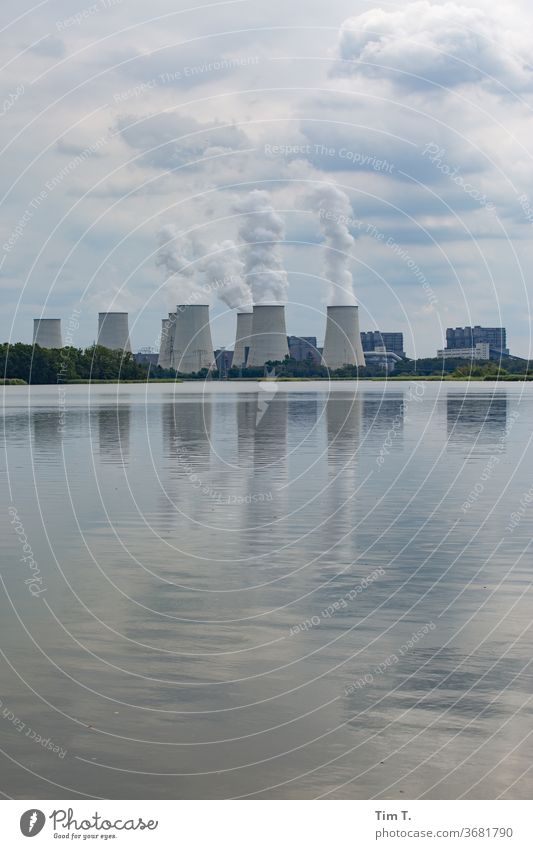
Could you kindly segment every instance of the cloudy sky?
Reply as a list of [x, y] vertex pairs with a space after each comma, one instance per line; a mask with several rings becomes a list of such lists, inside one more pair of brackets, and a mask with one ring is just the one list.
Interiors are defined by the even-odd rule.
[[[155, 345], [163, 316], [194, 287], [229, 269], [234, 280], [253, 265], [241, 246], [252, 229], [278, 241], [272, 260], [282, 298], [286, 296], [288, 332], [324, 338], [324, 306], [352, 285], [360, 309], [362, 329], [403, 330], [409, 356], [435, 355], [447, 326], [470, 324], [506, 325], [511, 352], [527, 357], [531, 349], [529, 294], [533, 254], [533, 61], [531, 51], [533, 13], [525, 2], [496, 8], [493, 2], [452, 3], [408, 2], [379, 4], [344, 0], [293, 2], [251, 0], [205, 3], [127, 0], [40, 0], [3, 0], [2, 9], [0, 282], [2, 287], [1, 340], [30, 341], [34, 316], [69, 318], [74, 308], [82, 313], [72, 344], [83, 346], [95, 340], [98, 310], [129, 309], [134, 349]], [[231, 346], [236, 317], [215, 291], [211, 296], [214, 344]]]

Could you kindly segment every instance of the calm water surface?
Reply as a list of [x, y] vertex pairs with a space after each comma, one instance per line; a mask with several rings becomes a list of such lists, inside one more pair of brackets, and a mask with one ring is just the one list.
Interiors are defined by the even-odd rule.
[[2, 514], [0, 743], [4, 794], [17, 798], [373, 798], [530, 798], [533, 790], [532, 751], [531, 524], [533, 515], [532, 384], [324, 383], [68, 386], [64, 404], [56, 387], [9, 387], [4, 391], [2, 472], [4, 499]]

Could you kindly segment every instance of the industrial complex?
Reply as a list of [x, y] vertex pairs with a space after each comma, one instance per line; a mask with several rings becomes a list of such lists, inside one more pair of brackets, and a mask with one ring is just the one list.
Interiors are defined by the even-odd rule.
[[[332, 305], [327, 307], [323, 347], [318, 347], [317, 336], [287, 336], [284, 304], [257, 304], [249, 311], [237, 311], [234, 349], [213, 349], [208, 304], [180, 304], [162, 320], [159, 353], [144, 348], [137, 356], [140, 361], [185, 374], [192, 374], [215, 368], [225, 374], [232, 366], [240, 369], [262, 367], [271, 362], [282, 361], [288, 356], [297, 361], [311, 361], [332, 371], [348, 365], [359, 367], [376, 365], [387, 371], [393, 371], [396, 363], [405, 358], [403, 332], [360, 331], [358, 306], [352, 305]], [[436, 352], [439, 359], [495, 360], [510, 356], [504, 327], [476, 327], [450, 328], [446, 329], [446, 347]], [[128, 312], [101, 312], [98, 316], [97, 345], [113, 350], [131, 352]], [[35, 318], [32, 343], [45, 348], [62, 348], [61, 319]]]

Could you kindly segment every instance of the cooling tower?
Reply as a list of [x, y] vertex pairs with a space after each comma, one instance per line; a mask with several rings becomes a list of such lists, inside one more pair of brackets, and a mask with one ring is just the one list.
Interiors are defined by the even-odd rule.
[[188, 374], [197, 372], [204, 368], [211, 368], [214, 361], [214, 355], [209, 322], [209, 305], [178, 305], [176, 315], [173, 338], [172, 367], [181, 373]]
[[322, 358], [322, 363], [332, 371], [346, 365], [365, 366], [365, 360], [362, 348], [359, 325], [358, 306], [328, 306], [325, 339]]
[[176, 317], [176, 313], [169, 313], [168, 319], [162, 319], [162, 328], [158, 360], [158, 364], [161, 368], [168, 369], [172, 367], [172, 359], [173, 339], [174, 325]]
[[280, 305], [253, 305], [252, 332], [247, 367], [261, 367], [268, 361], [281, 361], [289, 354], [287, 339], [284, 306]]
[[45, 348], [62, 348], [61, 319], [44, 319], [34, 319], [33, 343]]
[[131, 346], [129, 336], [128, 313], [124, 312], [101, 312], [99, 315], [97, 345], [113, 350], [121, 350], [125, 352], [131, 352]]
[[236, 336], [232, 366], [243, 367], [246, 365], [247, 353], [246, 348], [250, 346], [250, 339], [252, 331], [252, 322], [253, 316], [252, 312], [239, 312], [237, 315], [237, 321]]

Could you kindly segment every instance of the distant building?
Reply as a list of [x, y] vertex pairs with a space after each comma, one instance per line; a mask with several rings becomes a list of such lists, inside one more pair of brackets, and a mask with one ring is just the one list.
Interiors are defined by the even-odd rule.
[[223, 348], [214, 351], [215, 361], [215, 366], [221, 376], [226, 376], [232, 365], [234, 351]]
[[402, 357], [398, 354], [392, 351], [387, 351], [383, 346], [373, 351], [365, 351], [365, 360], [367, 366], [378, 366], [387, 372], [393, 372], [397, 363], [402, 361]]
[[[494, 358], [491, 354], [492, 349], [488, 342], [480, 342], [475, 345], [475, 347], [463, 348], [442, 349], [437, 351], [437, 357], [445, 359], [455, 359], [482, 360], [487, 361]], [[498, 354], [496, 358], [499, 358], [499, 351]]]
[[509, 354], [506, 341], [506, 329], [503, 327], [489, 327], [475, 326], [473, 327], [465, 327], [447, 328], [446, 333], [446, 350], [449, 351], [460, 349], [475, 349], [479, 343], [487, 343], [491, 348], [505, 356]]
[[317, 348], [317, 341], [316, 337], [308, 337], [288, 336], [289, 355], [296, 361], [305, 361], [310, 355], [314, 363], [320, 364], [321, 359], [320, 354]]
[[137, 364], [146, 365], [150, 365], [156, 368], [158, 361], [158, 353], [153, 352], [149, 347], [148, 349], [142, 349], [138, 352], [133, 354], [134, 359]]
[[384, 349], [389, 352], [393, 352], [399, 356], [405, 359], [405, 353], [403, 343], [403, 333], [399, 332], [382, 332], [377, 330], [373, 331], [361, 332], [361, 341], [364, 352], [382, 351]]

